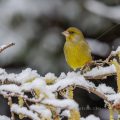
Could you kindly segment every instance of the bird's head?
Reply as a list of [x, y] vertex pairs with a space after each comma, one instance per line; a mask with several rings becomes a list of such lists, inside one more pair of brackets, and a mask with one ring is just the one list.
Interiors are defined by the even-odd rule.
[[84, 39], [84, 37], [81, 31], [78, 29], [74, 27], [71, 27], [69, 28], [63, 32], [62, 33], [66, 38], [66, 40], [71, 41], [78, 41]]

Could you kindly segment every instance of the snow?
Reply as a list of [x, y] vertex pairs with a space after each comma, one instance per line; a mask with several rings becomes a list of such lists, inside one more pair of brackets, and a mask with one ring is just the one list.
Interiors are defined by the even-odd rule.
[[31, 82], [25, 83], [21, 86], [21, 91], [29, 91], [33, 89], [37, 89], [41, 91], [40, 92], [46, 95], [50, 98], [55, 98], [55, 95], [50, 91], [49, 90], [46, 86], [46, 84], [44, 80], [40, 78], [37, 78]]
[[4, 115], [0, 115], [0, 120], [10, 120], [10, 118], [8, 118], [8, 117]]
[[37, 72], [36, 70], [32, 70], [31, 68], [26, 68], [26, 69], [22, 71], [22, 72], [18, 74], [10, 73], [11, 74], [5, 73], [7, 72], [3, 69], [0, 69], [0, 81], [4, 82], [6, 80], [17, 83], [22, 84], [26, 82], [34, 80], [35, 78], [39, 78], [40, 76]]
[[33, 89], [37, 89], [44, 88], [46, 84], [44, 80], [39, 78], [34, 79], [32, 82], [30, 82], [25, 83], [21, 86], [21, 90], [25, 91], [29, 91]]
[[21, 82], [17, 82], [16, 76], [18, 75], [13, 73], [8, 74], [4, 69], [0, 68], [0, 80], [3, 84], [5, 80], [11, 81], [12, 82], [19, 83]]
[[116, 51], [112, 51], [111, 54], [118, 54], [116, 53], [120, 52], [120, 47], [119, 45]]
[[70, 99], [60, 99], [62, 100], [56, 99], [46, 99], [41, 102], [44, 104], [50, 105], [60, 108], [64, 108], [73, 109], [77, 109], [78, 111], [78, 105], [74, 100]]
[[61, 114], [63, 116], [68, 117], [72, 116], [70, 114], [70, 111], [68, 110], [64, 110]]
[[45, 79], [56, 80], [57, 78], [54, 73], [47, 73], [44, 78]]
[[6, 85], [0, 85], [0, 92], [3, 91], [11, 92], [16, 93], [21, 93], [21, 91], [19, 87], [20, 86], [18, 86], [14, 84], [10, 84]]
[[120, 100], [120, 93], [116, 93], [118, 94], [107, 95], [109, 101], [112, 101], [119, 98]]
[[102, 93], [107, 94], [115, 94], [115, 92], [112, 87], [106, 86], [106, 84], [99, 84], [99, 85], [96, 90]]
[[[105, 85], [106, 84], [100, 84], [97, 88], [94, 84], [94, 83], [88, 81], [79, 73], [81, 72], [68, 72], [67, 75], [64, 73], [63, 73], [57, 78], [53, 73], [49, 73], [44, 76], [46, 77], [42, 77], [34, 70], [30, 70], [32, 69], [28, 68], [24, 70], [19, 74], [13, 74], [15, 73], [7, 74], [4, 69], [3, 71], [1, 68], [1, 78], [3, 75], [4, 81], [6, 78], [12, 81], [16, 81], [21, 80], [19, 83], [23, 83], [19, 86], [14, 84], [5, 85], [1, 85], [0, 87], [0, 91], [6, 91], [16, 93], [22, 94], [21, 93], [26, 91], [30, 91], [34, 89], [39, 89], [42, 96], [42, 98], [46, 95], [47, 97], [51, 99], [55, 99], [55, 92], [63, 89], [71, 85], [80, 86], [82, 86], [89, 90], [90, 86], [92, 88], [96, 88], [96, 90], [102, 93], [107, 94], [115, 94], [115, 92], [112, 88]], [[90, 71], [84, 74], [86, 75], [83, 76], [96, 76], [104, 74], [113, 73], [115, 73], [115, 69], [114, 65], [110, 65], [112, 66], [104, 67], [94, 68]], [[51, 79], [55, 80], [56, 78], [56, 82], [55, 83], [51, 85], [47, 85], [44, 79]], [[5, 77], [6, 76], [8, 77]], [[16, 79], [17, 77], [17, 80]]]
[[62, 72], [59, 77], [59, 79], [62, 79], [66, 77], [66, 74], [63, 72]]
[[[17, 78], [17, 74], [11, 73], [9, 74], [7, 74], [7, 79], [12, 82], [16, 82], [17, 81], [16, 76]], [[18, 83], [19, 83], [19, 82], [18, 81]]]
[[45, 81], [47, 81], [45, 82], [49, 84], [50, 82], [50, 84], [55, 82], [57, 79], [57, 78], [54, 73], [50, 73], [50, 72], [46, 74], [44, 78]]
[[94, 84], [86, 80], [85, 79], [83, 76], [78, 73], [72, 72], [68, 72], [67, 76], [65, 76], [67, 77], [63, 79], [58, 81], [58, 82], [52, 85], [47, 86], [48, 89], [53, 92], [60, 90], [67, 87], [71, 85], [77, 85], [81, 86], [82, 85], [86, 87], [86, 88], [93, 87], [94, 87]]
[[31, 68], [28, 68], [24, 70], [19, 74], [18, 74], [17, 78], [16, 78], [18, 82], [23, 83], [27, 82], [28, 81], [34, 80], [36, 78], [40, 77], [40, 76], [37, 72], [36, 70], [32, 70]]
[[34, 113], [26, 108], [27, 107], [20, 107], [20, 106], [16, 104], [12, 104], [11, 111], [16, 113], [19, 114], [27, 115], [28, 116], [34, 120], [40, 120], [40, 119], [36, 113]]
[[107, 96], [109, 101], [113, 101], [115, 105], [116, 104], [120, 104], [120, 93], [116, 93], [118, 94], [108, 95]]
[[89, 116], [85, 118], [81, 118], [80, 120], [99, 120], [101, 119], [93, 115], [89, 115]]
[[[0, 88], [0, 92], [5, 92], [3, 91], [10, 92], [21, 94], [24, 92], [34, 90], [32, 89], [36, 89], [40, 90], [40, 96], [42, 96], [42, 98], [46, 96], [50, 99], [50, 101], [48, 100], [52, 105], [54, 103], [51, 103], [52, 99], [55, 103], [57, 101], [58, 103], [59, 106], [60, 105], [62, 104], [59, 104], [60, 100], [58, 100], [58, 101], [55, 99], [55, 95], [56, 91], [58, 91], [70, 86], [71, 85], [80, 86], [84, 87], [89, 90], [90, 86], [92, 88], [96, 88], [96, 90], [102, 93], [103, 94], [115, 94], [115, 92], [112, 88], [105, 85], [106, 84], [101, 84], [97, 87], [94, 84], [94, 83], [88, 81], [83, 77], [86, 76], [93, 76], [93, 77], [105, 74], [112, 74], [116, 72], [114, 65], [109, 65], [111, 66], [105, 67], [93, 68], [92, 70], [84, 74], [84, 76], [81, 75], [80, 72], [68, 72], [67, 75], [65, 73], [61, 73], [61, 75], [57, 78], [53, 73], [49, 73], [45, 75], [45, 77], [40, 76], [37, 72], [36, 70], [31, 70], [33, 69], [28, 68], [24, 70], [19, 74], [15, 74], [13, 73], [7, 74], [4, 69], [0, 69], [0, 75], [1, 81], [7, 79], [13, 82], [22, 83], [21, 85], [9, 84], [1, 85]], [[56, 82], [55, 83], [51, 85], [47, 85], [45, 79], [49, 79], [56, 80]], [[63, 100], [62, 102], [64, 103]]]
[[52, 116], [52, 115], [51, 111], [44, 106], [42, 105], [31, 105], [30, 108], [32, 111], [36, 111], [38, 113], [43, 117], [47, 118], [51, 118]]
[[[27, 116], [28, 116], [34, 120], [39, 120], [39, 116], [35, 113], [39, 113], [42, 116], [47, 118], [51, 118], [52, 116], [51, 110], [45, 105], [49, 105], [55, 107], [57, 112], [62, 116], [65, 116], [70, 117], [70, 110], [73, 109], [79, 110], [79, 107], [77, 103], [72, 99], [59, 99], [56, 97], [56, 93], [61, 90], [66, 88], [72, 85], [73, 86], [80, 87], [84, 88], [89, 91], [91, 87], [92, 88], [97, 92], [102, 94], [106, 97], [108, 101], [112, 101], [114, 105], [120, 103], [120, 94], [115, 92], [113, 88], [105, 85], [106, 84], [100, 84], [97, 86], [92, 82], [89, 81], [85, 79], [86, 76], [90, 76], [94, 77], [99, 76], [106, 74], [112, 74], [116, 73], [116, 70], [114, 65], [109, 65], [111, 66], [103, 67], [96, 67], [89, 71], [83, 75], [81, 75], [80, 71], [76, 72], [68, 72], [66, 75], [65, 73], [61, 73], [59, 77], [55, 76], [55, 74], [53, 73], [47, 73], [44, 77], [39, 75], [36, 70], [32, 70], [31, 68], [28, 68], [22, 71], [21, 73], [17, 74], [12, 73], [8, 74], [4, 69], [0, 69], [0, 78], [1, 82], [4, 82], [5, 80], [9, 80], [9, 82], [13, 82], [12, 83], [0, 85], [0, 93], [5, 96], [6, 95], [10, 93], [17, 93], [17, 95], [24, 95], [24, 97], [28, 97], [22, 93], [29, 91], [36, 89], [40, 91], [40, 95], [38, 99], [34, 98], [27, 98], [33, 100], [40, 101], [40, 104], [34, 104], [30, 105], [30, 110], [29, 110], [25, 107], [20, 107], [19, 105], [15, 104], [12, 105], [11, 110], [17, 114], [23, 114]], [[92, 115], [89, 116], [85, 118], [82, 118], [82, 120], [100, 120], [100, 119]], [[47, 84], [46, 80], [52, 80], [55, 82], [52, 84]], [[120, 47], [119, 46], [116, 51], [120, 51]]]
[[93, 68], [92, 70], [84, 74], [84, 76], [92, 76], [93, 77], [106, 74], [112, 74], [116, 73], [116, 70], [114, 65], [109, 65], [111, 66], [103, 67], [99, 67], [101, 66]]

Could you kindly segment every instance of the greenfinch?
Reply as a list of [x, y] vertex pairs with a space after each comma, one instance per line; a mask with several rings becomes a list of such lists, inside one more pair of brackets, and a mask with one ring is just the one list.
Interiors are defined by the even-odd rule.
[[66, 37], [66, 41], [64, 45], [64, 52], [65, 58], [69, 66], [74, 70], [78, 69], [79, 68], [81, 69], [83, 67], [88, 63], [90, 63], [92, 61], [91, 50], [81, 31], [78, 29], [74, 27], [71, 27], [69, 28], [63, 32], [61, 33]]

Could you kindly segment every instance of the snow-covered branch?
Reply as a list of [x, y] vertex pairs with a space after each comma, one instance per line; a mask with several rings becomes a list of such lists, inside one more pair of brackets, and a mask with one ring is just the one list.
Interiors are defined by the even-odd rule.
[[84, 74], [84, 77], [87, 79], [106, 79], [107, 76], [110, 76], [116, 74], [116, 70], [114, 65], [112, 65], [105, 67], [101, 67], [101, 66], [93, 68], [92, 70], [87, 72], [87, 73]]
[[[104, 61], [102, 61], [102, 65], [98, 63], [88, 71], [85, 73], [81, 74], [81, 71], [75, 72], [61, 73], [61, 75], [57, 77], [54, 73], [48, 73], [44, 76], [39, 75], [36, 70], [31, 70], [33, 69], [28, 68], [24, 70], [20, 73], [19, 74], [11, 73], [8, 74], [5, 70], [1, 68], [0, 71], [0, 95], [7, 99], [10, 107], [11, 113], [11, 119], [14, 120], [15, 114], [19, 115], [21, 119], [25, 117], [32, 118], [30, 119], [37, 120], [42, 119], [51, 120], [59, 117], [61, 119], [60, 117], [64, 117], [65, 116], [72, 119], [74, 113], [75, 115], [76, 113], [76, 120], [80, 117], [78, 104], [71, 98], [74, 88], [78, 87], [96, 95], [103, 99], [108, 106], [112, 106], [114, 109], [118, 109], [120, 104], [120, 94], [115, 92], [113, 88], [104, 84], [99, 84], [97, 87], [94, 83], [94, 79], [106, 79], [107, 77], [108, 76], [113, 75], [117, 75], [117, 77], [119, 77], [118, 72], [115, 65], [110, 62], [111, 58], [112, 57], [117, 55], [120, 51], [119, 46], [116, 51], [111, 52], [111, 55]], [[59, 99], [58, 94], [62, 92], [63, 98], [65, 95], [65, 99]], [[15, 103], [13, 102], [12, 98], [17, 98], [19, 102]], [[107, 63], [107, 67], [106, 65], [104, 66], [105, 63]], [[89, 82], [88, 79], [92, 79]], [[69, 88], [72, 87], [72, 89]]]
[[[1, 85], [0, 86], [0, 94], [4, 96], [6, 98], [11, 97], [15, 97], [19, 98], [20, 97], [25, 101], [33, 103], [33, 106], [37, 103], [40, 104], [45, 107], [47, 106], [51, 106], [55, 108], [60, 110], [64, 109], [69, 110], [74, 109], [78, 110], [78, 106], [77, 103], [72, 100], [68, 99], [59, 100], [56, 96], [55, 97], [56, 92], [63, 91], [61, 90], [66, 89], [70, 86], [78, 87], [83, 89], [87, 90], [87, 91], [95, 94], [104, 100], [110, 103], [111, 105], [111, 101], [108, 98], [107, 94], [115, 94], [115, 92], [112, 88], [102, 84], [97, 87], [93, 82], [89, 82], [89, 81], [85, 79], [86, 78], [79, 73], [81, 72], [70, 72], [66, 75], [62, 73], [59, 77], [57, 77], [53, 74], [51, 73], [47, 73], [50, 75], [45, 75], [45, 77], [40, 76], [36, 71], [35, 74], [34, 74], [30, 76], [31, 73], [34, 73], [34, 70], [31, 70], [30, 68], [26, 68], [28, 69], [21, 71], [23, 72], [19, 74], [15, 74], [14, 76], [18, 76], [14, 78], [14, 84], [4, 84], [4, 78], [2, 79], [1, 80], [3, 84]], [[32, 117], [27, 114], [31, 111], [26, 108], [22, 108], [17, 104], [11, 108], [12, 112], [14, 112], [17, 114], [22, 114], [22, 110], [28, 111], [26, 115], [25, 111], [23, 115], [25, 115], [30, 118]], [[31, 98], [30, 98], [24, 93], [30, 93], [33, 91], [35, 92], [36, 88], [39, 92], [39, 98], [34, 97], [36, 96], [36, 95]], [[49, 80], [54, 81], [55, 82], [50, 85], [45, 82], [45, 81]], [[96, 72], [96, 75], [99, 75], [103, 73], [100, 68], [100, 72]], [[107, 68], [106, 73], [108, 73], [108, 71], [111, 71], [111, 66]], [[21, 79], [20, 85], [16, 85], [17, 82], [18, 84], [18, 79]], [[39, 112], [40, 114], [41, 110], [39, 111], [38, 111], [39, 109], [37, 109], [37, 113]], [[10, 75], [5, 72], [7, 76], [8, 75], [9, 76]], [[34, 109], [34, 107], [30, 107], [32, 109]], [[26, 72], [26, 71], [28, 71], [27, 75]], [[18, 109], [18, 111], [14, 110], [17, 109]], [[92, 72], [91, 70], [91, 74], [92, 76]], [[21, 78], [21, 74], [23, 75]], [[17, 77], [16, 82], [15, 79]], [[112, 67], [114, 68], [113, 65]], [[115, 72], [114, 70], [113, 72]], [[25, 76], [24, 74], [25, 72]], [[86, 74], [88, 74], [87, 72]], [[28, 77], [29, 75], [29, 79]]]
[[20, 107], [19, 105], [15, 104], [13, 104], [11, 108], [11, 111], [17, 114], [22, 114], [26, 116], [27, 116], [33, 120], [40, 120], [40, 119], [36, 113], [34, 113], [26, 108], [27, 107]]

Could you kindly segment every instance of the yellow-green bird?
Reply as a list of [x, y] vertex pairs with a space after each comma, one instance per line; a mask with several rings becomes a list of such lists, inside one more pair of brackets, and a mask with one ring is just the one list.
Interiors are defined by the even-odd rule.
[[64, 50], [65, 58], [68, 64], [72, 69], [76, 70], [77, 68], [81, 68], [80, 69], [86, 65], [86, 64], [91, 62], [92, 61], [91, 50], [81, 31], [78, 29], [74, 27], [71, 27], [69, 28], [65, 31], [61, 33], [66, 37], [66, 41], [64, 45]]

